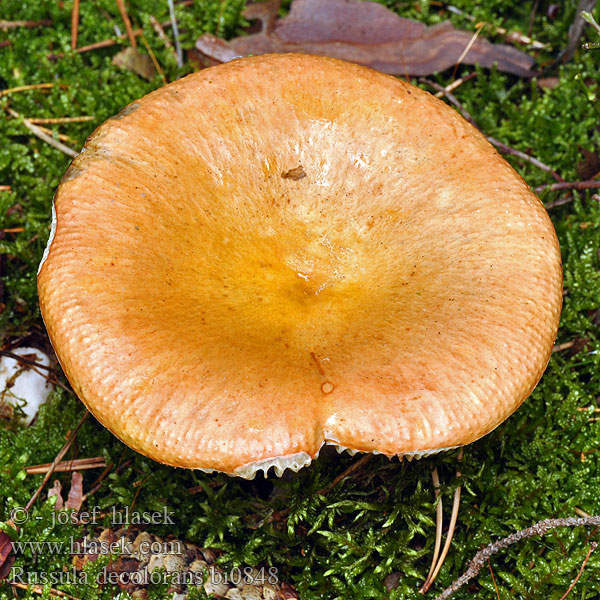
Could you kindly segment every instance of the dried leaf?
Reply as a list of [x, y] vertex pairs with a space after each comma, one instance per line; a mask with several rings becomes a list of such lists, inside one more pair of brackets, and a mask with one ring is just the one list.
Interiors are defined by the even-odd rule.
[[65, 506], [65, 508], [69, 508], [74, 510], [79, 511], [83, 502], [83, 488], [82, 486], [83, 478], [80, 472], [74, 471], [71, 476], [71, 486]]
[[597, 152], [592, 151], [580, 146], [578, 148], [582, 155], [583, 160], [578, 163], [576, 167], [578, 174], [582, 180], [589, 180], [594, 178], [600, 174], [600, 158]]
[[543, 77], [537, 79], [537, 85], [542, 89], [547, 89], [551, 90], [559, 86], [560, 82], [558, 77]]
[[131, 47], [127, 47], [115, 55], [112, 60], [112, 64], [130, 71], [148, 80], [152, 80], [156, 74], [156, 70], [150, 57], [144, 54], [142, 54], [135, 48]]
[[56, 511], [64, 509], [64, 504], [63, 499], [61, 493], [62, 489], [62, 485], [59, 480], [55, 480], [52, 488], [48, 492], [48, 498], [55, 497], [57, 498], [55, 506]]
[[[380, 4], [361, 0], [295, 0], [288, 15], [284, 19], [273, 20], [279, 2], [268, 2], [266, 6], [250, 5], [245, 14], [246, 18], [258, 18], [264, 27], [261, 32], [225, 42], [206, 33], [197, 40], [196, 50], [209, 57], [224, 63], [238, 56], [254, 55], [276, 52], [299, 52], [334, 57], [365, 65], [393, 75], [408, 76], [423, 76], [442, 71], [455, 65], [473, 38], [473, 33], [456, 29], [448, 22], [429, 27], [419, 22], [400, 17]], [[535, 61], [530, 56], [507, 45], [491, 43], [479, 37], [473, 43], [461, 62], [491, 67], [496, 63], [499, 70], [528, 78], [536, 73], [532, 69]]]
[[15, 557], [12, 553], [12, 546], [10, 537], [4, 531], [0, 531], [0, 581], [7, 577], [10, 571], [10, 569], [15, 560]]

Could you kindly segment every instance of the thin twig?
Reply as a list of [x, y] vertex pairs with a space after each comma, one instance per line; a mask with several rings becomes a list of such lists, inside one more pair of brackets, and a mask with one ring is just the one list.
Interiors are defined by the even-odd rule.
[[[21, 589], [29, 590], [37, 594], [45, 594], [47, 588], [39, 584], [27, 584], [8, 580], [7, 583], [12, 586]], [[65, 598], [69, 600], [80, 600], [80, 599], [67, 593], [54, 588], [49, 588], [49, 595], [56, 597]]]
[[0, 30], [5, 30], [19, 28], [23, 27], [26, 28], [33, 28], [43, 26], [49, 26], [53, 24], [51, 20], [45, 19], [47, 20], [31, 21], [24, 20], [14, 21], [0, 21]]
[[[546, 49], [551, 50], [551, 45], [537, 41], [528, 36], [518, 32], [510, 32], [506, 29], [502, 27], [490, 24], [494, 33], [504, 36], [508, 42], [516, 42], [532, 47], [530, 48], [539, 50]], [[460, 15], [473, 22], [476, 20], [475, 17], [464, 12], [460, 9], [451, 5], [446, 6], [449, 12]]]
[[133, 48], [137, 48], [136, 36], [134, 34], [132, 26], [124, 4], [123, 0], [116, 0], [119, 10], [127, 32], [127, 36]]
[[162, 26], [154, 16], [150, 16], [150, 22], [155, 31], [159, 37], [163, 42], [166, 48], [171, 51], [176, 61], [178, 60], [177, 53], [170, 40], [166, 34]]
[[498, 552], [523, 539], [538, 535], [543, 536], [549, 531], [561, 527], [592, 526], [600, 526], [600, 516], [591, 516], [589, 517], [574, 517], [551, 519], [545, 519], [525, 529], [516, 532], [504, 538], [490, 544], [478, 552], [470, 562], [466, 571], [454, 582], [439, 595], [435, 600], [446, 600], [478, 574], [482, 567], [489, 558]]
[[[69, 156], [74, 157], [78, 155], [78, 152], [58, 141], [46, 133], [39, 127], [30, 122], [29, 120], [24, 118], [23, 121], [23, 125], [34, 135], [43, 141], [47, 143], [56, 149], [61, 151]], [[20, 117], [21, 115], [12, 109], [7, 107], [7, 109], [10, 115], [16, 118]]]
[[553, 353], [560, 352], [573, 347], [575, 343], [575, 340], [571, 340], [573, 341], [565, 342], [560, 344], [556, 344], [553, 348], [552, 351]]
[[47, 371], [53, 373], [56, 371], [53, 368], [22, 356], [5, 350], [0, 350], [0, 356], [4, 356], [15, 360], [19, 363], [22, 363], [26, 365], [39, 368]]
[[183, 59], [182, 50], [179, 38], [179, 33], [176, 19], [175, 15], [174, 6], [173, 0], [168, 0], [169, 11], [175, 44], [177, 59], [177, 63], [178, 67], [183, 67]]
[[21, 233], [25, 231], [25, 228], [23, 227], [14, 227], [10, 228], [5, 228], [1, 230], [5, 233], [13, 233], [11, 234], [17, 233]]
[[[121, 40], [127, 39], [127, 34], [123, 34], [116, 36], [116, 39], [113, 38], [104, 40], [85, 46], [83, 46], [77, 49], [76, 52], [81, 53], [113, 46], [119, 44]], [[144, 31], [140, 28], [132, 31], [134, 36], [140, 36]], [[161, 23], [161, 27], [170, 27], [172, 22], [169, 21]], [[57, 56], [63, 56], [61, 55], [54, 55]]]
[[54, 87], [56, 85], [53, 83], [37, 83], [39, 84], [24, 85], [6, 89], [0, 91], [0, 97], [11, 94], [30, 90], [43, 89], [49, 89]]
[[72, 432], [64, 445], [48, 468], [42, 482], [37, 490], [31, 498], [25, 507], [25, 512], [28, 512], [31, 508], [53, 473], [57, 465], [62, 459], [71, 446], [75, 439], [78, 432], [90, 413], [86, 410], [78, 424]]
[[552, 184], [545, 184], [537, 187], [533, 190], [537, 193], [535, 194], [545, 191], [573, 190], [600, 189], [600, 181], [596, 180], [585, 180], [587, 181], [567, 182], [560, 182]]
[[[445, 92], [452, 92], [465, 83], [473, 78], [477, 77], [477, 72], [472, 72], [460, 78], [455, 80], [448, 85], [444, 87]], [[441, 98], [444, 96], [444, 92], [439, 91], [434, 94], [436, 98]]]
[[167, 81], [163, 70], [154, 53], [146, 39], [143, 33], [140, 38], [148, 53], [151, 59], [156, 70], [165, 84], [167, 83]]
[[354, 472], [372, 460], [374, 454], [364, 454], [360, 459], [353, 463], [339, 475], [330, 483], [326, 486], [318, 490], [316, 494], [322, 495], [326, 495], [342, 481]]
[[461, 54], [455, 64], [452, 77], [454, 80], [458, 68], [473, 45], [481, 32], [486, 25], [486, 23], [479, 23], [476, 27], [475, 31]]
[[[73, 143], [77, 143], [77, 141], [65, 134], [57, 133], [56, 135], [60, 141], [65, 142]], [[51, 137], [54, 137], [55, 132], [48, 128], [41, 125], [36, 125], [42, 132]], [[30, 120], [25, 116], [24, 119]]]
[[84, 116], [65, 117], [43, 118], [30, 117], [26, 117], [29, 122], [36, 124], [64, 124], [86, 122], [94, 120], [96, 117], [88, 115], [82, 115]]
[[568, 194], [554, 201], [548, 202], [544, 204], [545, 210], [550, 210], [556, 207], [564, 205], [572, 202], [574, 198], [572, 194]]
[[592, 542], [588, 551], [581, 567], [577, 575], [563, 596], [558, 600], [564, 600], [572, 590], [580, 578], [592, 552], [597, 548], [597, 542]]
[[[564, 181], [560, 175], [550, 167], [537, 159], [511, 147], [501, 142], [490, 136], [486, 136], [486, 139], [496, 147], [500, 153], [518, 157], [551, 174], [557, 181], [562, 182]], [[419, 81], [427, 84], [443, 94], [452, 104], [458, 108], [464, 118], [479, 131], [481, 130], [473, 118], [453, 94], [437, 83], [426, 78], [420, 78]]]
[[493, 582], [497, 597], [498, 600], [500, 600], [500, 597], [498, 587], [495, 578], [490, 559], [488, 557], [488, 563]]
[[[55, 465], [54, 472], [68, 472], [107, 467], [104, 457], [94, 457], [90, 458], [75, 459], [67, 461], [63, 461]], [[24, 468], [27, 474], [40, 474], [45, 473], [52, 466], [52, 462], [47, 464], [35, 465]]]
[[73, 5], [71, 17], [71, 47], [74, 51], [77, 48], [78, 36], [79, 16], [80, 8], [80, 0], [74, 0]]

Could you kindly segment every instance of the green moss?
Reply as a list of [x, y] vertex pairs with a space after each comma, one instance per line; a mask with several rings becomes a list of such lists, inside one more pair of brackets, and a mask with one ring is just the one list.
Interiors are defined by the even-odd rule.
[[[88, 504], [107, 510], [133, 505], [140, 511], [166, 508], [174, 513], [175, 524], [152, 527], [157, 535], [171, 534], [220, 549], [223, 567], [263, 564], [276, 566], [281, 579], [296, 585], [303, 599], [416, 599], [431, 558], [435, 526], [431, 468], [437, 465], [442, 480], [446, 519], [456, 479], [455, 451], [408, 464], [377, 457], [341, 484], [321, 492], [356, 459], [325, 450], [311, 467], [282, 478], [249, 482], [160, 466], [130, 451], [92, 419], [87, 420], [68, 456], [102, 456], [115, 467]], [[599, 315], [600, 299], [600, 203], [587, 192], [576, 194], [573, 202], [551, 210], [563, 252], [566, 295], [558, 341], [587, 340], [582, 351], [555, 353], [540, 384], [520, 410], [494, 432], [466, 449], [461, 468], [464, 491], [456, 538], [434, 589], [439, 591], [457, 577], [480, 546], [549, 516], [573, 516], [575, 507], [598, 515], [600, 425], [581, 407], [596, 406], [600, 392]], [[51, 0], [2, 0], [2, 19], [51, 19], [52, 27], [0, 31], [0, 41], [9, 39], [12, 45], [0, 49], [0, 89], [47, 81], [56, 84], [50, 91], [35, 90], [0, 98], [0, 184], [10, 184], [13, 192], [0, 192], [0, 228], [23, 227], [25, 231], [0, 238], [0, 253], [5, 256], [3, 310], [0, 314], [0, 340], [5, 341], [42, 329], [34, 277], [49, 233], [51, 197], [70, 159], [30, 134], [20, 120], [6, 117], [7, 105], [22, 115], [41, 117], [93, 115], [94, 121], [60, 126], [77, 150], [96, 126], [130, 102], [162, 84], [158, 76], [150, 83], [111, 65], [119, 46], [78, 54], [70, 51], [70, 3]], [[537, 157], [569, 180], [577, 178], [578, 146], [593, 150], [600, 147], [596, 94], [599, 52], [579, 52], [573, 62], [550, 71], [559, 81], [555, 89], [541, 89], [533, 82], [482, 69], [455, 93], [487, 134]], [[589, 547], [588, 531], [580, 528], [526, 540], [491, 560], [502, 598], [560, 598], [574, 578]], [[0, 520], [5, 520], [13, 507], [24, 505], [40, 483], [41, 476], [25, 475], [24, 466], [51, 461], [84, 412], [80, 402], [66, 392], [56, 391], [31, 429], [0, 430]], [[243, 0], [199, 0], [190, 6], [176, 5], [185, 50], [191, 48], [197, 36], [206, 30], [225, 37], [236, 35], [243, 25]], [[527, 33], [531, 2], [496, 0], [484, 3], [455, 0], [454, 4], [473, 18]], [[188, 71], [189, 65], [180, 70], [150, 25], [150, 16], [168, 21], [167, 3], [161, 0], [130, 1], [127, 7], [135, 26], [140, 26], [170, 81]], [[114, 0], [95, 0], [81, 3], [80, 46], [115, 36], [114, 26], [124, 29]], [[63, 541], [81, 534], [81, 527], [53, 525], [53, 504], [42, 495], [18, 536], [21, 541]], [[532, 26], [532, 36], [558, 50], [563, 46], [577, 3], [562, 4], [557, 19], [549, 19], [542, 2]], [[427, 2], [387, 1], [383, 3], [404, 15], [432, 24], [448, 18], [458, 27], [474, 29], [472, 21]], [[59, 572], [72, 561], [66, 548], [56, 553], [18, 555], [16, 566], [33, 571]], [[600, 553], [592, 555], [572, 597], [596, 598]], [[472, 585], [456, 594], [456, 599], [496, 597], [489, 569], [483, 569]], [[97, 590], [92, 584], [55, 586], [80, 598], [122, 598], [112, 589]], [[510, 156], [510, 161], [532, 187], [552, 182], [547, 173]], [[401, 572], [398, 587], [389, 594], [383, 586], [386, 575]], [[84, 488], [88, 490], [98, 473], [84, 472]], [[556, 200], [559, 192], [543, 192], [542, 201]], [[0, 586], [0, 598], [12, 598], [10, 589]], [[546, 63], [553, 53], [539, 53], [538, 64]], [[501, 41], [488, 27], [480, 35]], [[447, 84], [452, 73], [443, 73], [436, 80]], [[156, 588], [153, 597], [164, 597], [165, 589]], [[56, 475], [68, 488], [68, 476]], [[189, 488], [198, 486], [203, 490], [190, 495]], [[39, 597], [19, 590], [20, 597]]]

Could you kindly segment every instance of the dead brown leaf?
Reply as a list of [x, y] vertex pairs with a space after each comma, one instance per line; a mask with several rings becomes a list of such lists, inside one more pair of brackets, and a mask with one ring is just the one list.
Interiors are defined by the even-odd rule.
[[588, 150], [580, 145], [578, 148], [582, 155], [582, 159], [576, 166], [578, 174], [582, 180], [588, 180], [593, 179], [599, 175], [600, 175], [600, 158], [597, 152]]
[[56, 497], [55, 510], [58, 511], [64, 509], [64, 504], [62, 496], [61, 497], [62, 485], [59, 480], [55, 480], [52, 488], [48, 492], [48, 498]]
[[429, 27], [419, 22], [400, 17], [380, 4], [362, 0], [295, 0], [286, 18], [274, 20], [280, 2], [274, 0], [261, 5], [250, 5], [245, 12], [246, 18], [260, 20], [263, 28], [259, 33], [232, 39], [228, 43], [207, 33], [197, 40], [196, 49], [201, 53], [220, 62], [226, 62], [236, 57], [274, 52], [299, 52], [339, 58], [367, 66], [389, 74], [403, 76], [424, 76], [453, 67], [470, 44], [470, 48], [460, 62], [467, 64], [478, 64], [491, 68], [495, 63], [500, 70], [527, 78], [533, 75], [534, 58], [505, 44], [492, 44], [480, 36], [473, 42], [473, 32], [457, 30], [448, 22]]
[[74, 471], [71, 475], [71, 487], [68, 494], [68, 498], [65, 504], [65, 508], [67, 508], [79, 511], [83, 502], [83, 477], [80, 472]]
[[0, 581], [4, 579], [8, 576], [11, 567], [15, 560], [14, 554], [12, 554], [12, 546], [10, 538], [4, 531], [0, 531]]
[[112, 60], [112, 64], [130, 71], [148, 80], [152, 80], [156, 74], [156, 70], [150, 56], [141, 53], [135, 48], [131, 47], [127, 47], [115, 55]]

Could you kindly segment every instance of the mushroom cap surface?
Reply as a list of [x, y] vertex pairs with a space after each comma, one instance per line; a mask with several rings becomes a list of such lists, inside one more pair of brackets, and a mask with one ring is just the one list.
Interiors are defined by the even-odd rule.
[[96, 418], [129, 446], [155, 460], [179, 467], [212, 469], [252, 478], [257, 469], [299, 467], [310, 462], [324, 442], [364, 452], [415, 456], [470, 443], [497, 427], [533, 390], [549, 360], [559, 320], [562, 297], [562, 273], [558, 241], [546, 210], [521, 178], [474, 127], [435, 97], [398, 79], [356, 65], [322, 57], [288, 54], [243, 58], [190, 75], [136, 101], [96, 130], [63, 178], [55, 198], [56, 224], [38, 275], [41, 310], [52, 342], [72, 387]]

